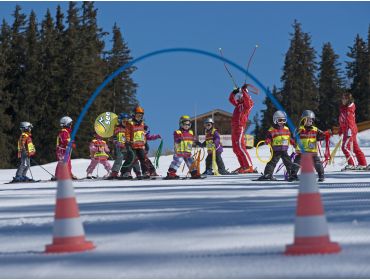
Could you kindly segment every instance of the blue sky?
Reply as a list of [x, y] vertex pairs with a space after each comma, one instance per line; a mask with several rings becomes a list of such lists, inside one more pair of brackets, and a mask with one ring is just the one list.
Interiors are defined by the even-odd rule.
[[[330, 41], [342, 64], [347, 59], [345, 55], [358, 33], [366, 40], [370, 20], [370, 2], [108, 2], [95, 2], [98, 9], [98, 24], [105, 31], [110, 32], [115, 22], [120, 26], [124, 38], [132, 52], [133, 57], [138, 57], [152, 51], [165, 48], [178, 47], [195, 48], [217, 53], [220, 46], [223, 50], [225, 57], [245, 67], [255, 44], [259, 45], [249, 71], [268, 87], [281, 86], [280, 80], [285, 54], [289, 46], [290, 35], [295, 18], [302, 24], [303, 31], [311, 34], [313, 46], [320, 56], [322, 45]], [[221, 62], [192, 54], [179, 53], [158, 56], [137, 63], [138, 68], [133, 77], [139, 85], [137, 97], [146, 112], [145, 118], [153, 133], [160, 133], [165, 139], [166, 147], [172, 147], [172, 131], [177, 128], [179, 116], [185, 114], [193, 116], [195, 112], [202, 113], [218, 108], [232, 112], [233, 108], [228, 102], [228, 95], [232, 88], [232, 84]], [[0, 16], [11, 23], [11, 15], [16, 4], [20, 4], [24, 12], [28, 14], [34, 8], [40, 22], [44, 16], [48, 7], [55, 16], [55, 8], [59, 3], [65, 13], [69, 2], [15, 2], [0, 2]], [[251, 117], [262, 108], [265, 96], [262, 91], [259, 96], [253, 96], [255, 104]], [[238, 83], [243, 83], [245, 76], [235, 69], [230, 69]], [[106, 36], [107, 46], [110, 46], [111, 35]]]

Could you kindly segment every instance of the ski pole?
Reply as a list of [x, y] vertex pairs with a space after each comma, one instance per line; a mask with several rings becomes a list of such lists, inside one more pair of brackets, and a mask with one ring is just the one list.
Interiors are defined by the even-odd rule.
[[[256, 44], [250, 57], [247, 65], [247, 73], [249, 73], [249, 67], [253, 57], [255, 53], [257, 48], [258, 48], [258, 45]], [[247, 78], [247, 74], [244, 82], [244, 84], [246, 84]]]
[[[239, 88], [238, 87], [232, 75], [227, 66], [225, 62], [224, 61], [224, 66], [231, 79], [233, 84], [235, 88]], [[222, 58], [224, 58], [222, 51], [222, 48], [219, 48], [219, 52], [220, 52]]]
[[31, 161], [35, 162], [34, 163], [45, 171], [54, 178], [55, 176], [48, 171], [39, 164], [31, 157]]
[[31, 176], [32, 180], [34, 181], [33, 175], [31, 169], [31, 165], [29, 161], [29, 169]]

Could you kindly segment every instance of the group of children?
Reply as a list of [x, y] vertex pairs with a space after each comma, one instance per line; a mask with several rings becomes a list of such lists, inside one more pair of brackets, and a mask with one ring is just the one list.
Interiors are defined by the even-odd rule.
[[[275, 112], [273, 116], [273, 125], [267, 132], [265, 143], [271, 145], [273, 151], [273, 155], [271, 159], [267, 164], [265, 168], [264, 173], [258, 180], [277, 180], [273, 175], [276, 165], [281, 158], [287, 170], [288, 181], [298, 180], [297, 174], [300, 168], [301, 155], [302, 153], [301, 148], [307, 153], [311, 153], [315, 169], [318, 174], [318, 181], [324, 181], [324, 167], [318, 155], [318, 141], [324, 140], [332, 134], [332, 130], [322, 131], [315, 126], [314, 127], [315, 115], [311, 110], [305, 110], [301, 116], [300, 125], [293, 135], [293, 140], [288, 127], [286, 126], [287, 118], [285, 112], [279, 111]], [[342, 151], [346, 157], [347, 164], [343, 170], [370, 170], [370, 164], [368, 167], [366, 159], [357, 142], [357, 126], [355, 120], [355, 106], [353, 98], [349, 92], [342, 95], [342, 103], [340, 107], [339, 126], [338, 134], [343, 137]], [[293, 162], [287, 152], [289, 144], [295, 145], [296, 155]], [[359, 165], [355, 166], [355, 156]], [[298, 144], [294, 139], [300, 139]]]
[[[96, 133], [89, 146], [91, 162], [87, 169], [87, 178], [93, 178], [92, 174], [97, 165], [102, 163], [107, 172], [104, 177], [108, 179], [132, 179], [131, 173], [133, 169], [137, 178], [149, 178], [153, 176], [158, 176], [154, 167], [148, 156], [149, 147], [147, 141], [155, 140], [161, 138], [160, 134], [151, 135], [148, 127], [144, 122], [144, 109], [138, 105], [131, 116], [125, 113], [119, 114], [113, 137], [115, 156], [113, 167], [109, 164], [109, 148], [106, 141]], [[287, 117], [284, 111], [276, 111], [273, 116], [273, 124], [266, 134], [265, 143], [271, 145], [273, 153], [271, 160], [267, 163], [263, 175], [257, 180], [276, 180], [273, 173], [277, 163], [281, 158], [286, 168], [289, 181], [299, 180], [297, 174], [299, 170], [302, 151], [312, 154], [315, 168], [318, 174], [319, 181], [324, 181], [324, 169], [318, 153], [317, 142], [323, 140], [331, 134], [330, 130], [324, 132], [314, 126], [315, 114], [311, 110], [307, 110], [302, 113], [300, 125], [292, 136], [286, 124]], [[191, 128], [190, 116], [182, 115], [179, 121], [179, 128], [174, 131], [174, 154], [165, 179], [175, 179], [180, 178], [176, 173], [183, 160], [188, 168], [192, 179], [198, 179], [202, 177], [192, 154], [193, 145], [207, 148], [206, 169], [203, 174], [213, 175], [212, 164], [217, 163], [219, 174], [226, 175], [230, 174], [226, 169], [221, 155], [223, 150], [219, 134], [216, 129], [212, 118], [207, 118], [204, 123], [205, 133], [205, 139], [203, 143], [197, 141]], [[368, 169], [365, 157], [358, 145], [356, 137], [357, 131], [355, 120], [355, 107], [351, 94], [345, 93], [342, 97], [342, 105], [340, 109], [339, 126], [339, 135], [343, 135], [343, 142], [342, 149], [347, 159], [348, 164], [344, 169]], [[21, 135], [18, 141], [18, 156], [20, 163], [13, 181], [29, 181], [33, 179], [26, 176], [30, 166], [30, 159], [36, 152], [32, 139], [31, 131], [33, 127], [30, 122], [20, 122]], [[60, 119], [61, 128], [57, 136], [56, 155], [58, 161], [63, 161], [66, 157], [68, 166], [72, 179], [77, 179], [72, 173], [71, 166], [70, 154], [66, 156], [67, 147], [71, 141], [72, 121], [70, 117], [66, 116]], [[239, 94], [240, 98], [235, 98], [235, 106], [247, 106], [240, 101], [247, 92], [247, 88], [243, 90], [237, 89], [232, 92], [230, 99]], [[289, 144], [295, 146], [296, 154], [293, 162], [288, 153]], [[351, 146], [359, 164], [355, 167], [353, 154], [348, 150]], [[249, 169], [240, 173], [253, 172], [253, 166], [249, 163]], [[252, 101], [248, 99], [249, 109]], [[70, 151], [75, 147], [73, 142]], [[58, 166], [55, 173], [57, 179]], [[233, 151], [239, 145], [233, 146]]]

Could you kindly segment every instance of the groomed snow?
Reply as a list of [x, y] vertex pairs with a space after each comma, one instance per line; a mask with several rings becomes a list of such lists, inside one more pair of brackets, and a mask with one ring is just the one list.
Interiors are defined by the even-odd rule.
[[[293, 243], [296, 200], [298, 184], [283, 182], [260, 182], [250, 181], [259, 174], [212, 177], [202, 180], [189, 180], [167, 181], [160, 180], [142, 181], [108, 181], [72, 182], [75, 188], [87, 239], [93, 241], [97, 248], [91, 252], [69, 254], [47, 255], [43, 253], [46, 244], [51, 244], [56, 188], [56, 182], [25, 184], [4, 184], [14, 176], [16, 170], [0, 170], [0, 272], [1, 278], [370, 278], [370, 172], [337, 172], [343, 167], [344, 161], [342, 153], [338, 152], [334, 165], [326, 168], [326, 181], [319, 185], [327, 217], [331, 239], [341, 244], [342, 252], [338, 254], [289, 257], [283, 255], [286, 245]], [[74, 174], [84, 178], [88, 160], [79, 159], [72, 162]], [[230, 149], [226, 149], [223, 156], [226, 165], [231, 171], [237, 167], [236, 158]], [[35, 179], [49, 179], [50, 175], [35, 165], [31, 170]], [[160, 159], [159, 173], [164, 175], [171, 160], [171, 155]], [[263, 172], [264, 165], [256, 159], [255, 150], [248, 150], [259, 171]], [[53, 174], [55, 163], [42, 166]], [[369, 164], [370, 162], [370, 147], [364, 149]], [[105, 174], [100, 165], [99, 176]], [[276, 176], [281, 179], [282, 171]]]

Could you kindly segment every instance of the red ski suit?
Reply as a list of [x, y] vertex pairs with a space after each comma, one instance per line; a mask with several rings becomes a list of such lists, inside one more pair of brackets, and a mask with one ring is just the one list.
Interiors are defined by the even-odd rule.
[[343, 135], [342, 150], [346, 158], [349, 165], [355, 165], [353, 152], [357, 159], [358, 165], [366, 166], [367, 164], [366, 159], [358, 144], [357, 139], [357, 135], [358, 131], [355, 119], [355, 113], [356, 107], [354, 103], [352, 103], [347, 106], [345, 105], [340, 105], [339, 126], [339, 135]]
[[[58, 161], [61, 162], [64, 160], [65, 153], [69, 142], [70, 142], [70, 138], [71, 128], [62, 128], [59, 132], [57, 137], [56, 150], [56, 156]], [[68, 157], [67, 165], [71, 175], [72, 177], [70, 154]], [[55, 175], [57, 178], [57, 173], [59, 173], [58, 166], [60, 165], [57, 165], [57, 167], [55, 171]]]
[[251, 110], [254, 104], [246, 88], [242, 88], [242, 97], [237, 101], [233, 92], [230, 93], [229, 100], [235, 107], [233, 114], [231, 123], [232, 127], [232, 144], [233, 152], [235, 153], [242, 168], [247, 168], [252, 167], [252, 162], [250, 157], [247, 151], [245, 143], [245, 129], [248, 118]]

